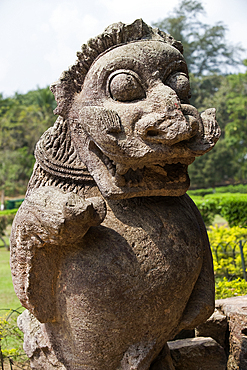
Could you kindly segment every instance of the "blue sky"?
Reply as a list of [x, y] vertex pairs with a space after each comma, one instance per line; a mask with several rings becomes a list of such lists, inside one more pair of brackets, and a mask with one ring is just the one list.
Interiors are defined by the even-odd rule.
[[[57, 80], [63, 70], [67, 69], [69, 65], [73, 64], [76, 58], [76, 51], [80, 50], [80, 46], [90, 38], [102, 32], [109, 24], [120, 21], [131, 24], [136, 18], [142, 18], [148, 24], [166, 17], [179, 2], [179, 0], [59, 0], [0, 0], [0, 33], [1, 37], [0, 68], [0, 90], [5, 96], [9, 96], [16, 92], [24, 93], [39, 86], [44, 87]], [[247, 0], [202, 0], [207, 15], [202, 19], [205, 23], [214, 24], [220, 21], [227, 25], [229, 30], [227, 37], [228, 41], [235, 44], [239, 43], [247, 49]], [[247, 53], [243, 58], [247, 58]]]

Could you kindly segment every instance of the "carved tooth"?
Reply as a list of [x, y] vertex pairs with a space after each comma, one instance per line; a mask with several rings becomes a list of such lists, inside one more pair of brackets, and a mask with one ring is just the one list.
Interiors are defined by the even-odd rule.
[[183, 173], [179, 175], [179, 182], [185, 182], [187, 179], [187, 177], [185, 173]]
[[126, 181], [124, 177], [120, 175], [116, 172], [115, 177], [116, 184], [117, 186], [122, 187], [126, 185]]
[[120, 175], [124, 175], [126, 172], [127, 174], [127, 172], [129, 168], [126, 166], [122, 164], [117, 163], [116, 166], [116, 172]]
[[137, 163], [135, 166], [134, 163], [131, 167], [131, 168], [133, 171], [137, 171], [139, 168], [140, 170], [143, 169], [144, 165], [145, 164], [141, 165]]
[[115, 175], [115, 170], [112, 166], [112, 168], [108, 169], [109, 173], [113, 176]]
[[136, 179], [132, 181], [132, 187], [139, 187], [139, 181]]

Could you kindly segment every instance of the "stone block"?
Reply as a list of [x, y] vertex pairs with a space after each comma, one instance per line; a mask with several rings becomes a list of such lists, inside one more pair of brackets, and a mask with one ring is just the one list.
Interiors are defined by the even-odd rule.
[[226, 370], [226, 356], [224, 350], [215, 340], [211, 338], [201, 337], [191, 338], [173, 341], [168, 343], [175, 370]]
[[218, 310], [215, 310], [215, 311], [206, 322], [198, 326], [195, 331], [195, 336], [198, 337], [210, 337], [217, 341], [225, 350], [227, 346], [227, 319], [226, 315], [225, 315]]
[[216, 308], [222, 312], [227, 317], [229, 328], [229, 354], [227, 366], [227, 370], [243, 370], [247, 369], [247, 296], [242, 296], [238, 297], [233, 297], [220, 300], [216, 300]]

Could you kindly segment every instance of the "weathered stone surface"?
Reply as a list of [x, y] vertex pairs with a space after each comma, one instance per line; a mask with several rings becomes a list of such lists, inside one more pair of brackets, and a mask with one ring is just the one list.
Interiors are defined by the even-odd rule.
[[217, 309], [227, 316], [228, 323], [229, 329], [229, 355], [227, 367], [228, 370], [242, 370], [247, 369], [247, 296], [242, 296], [238, 297], [234, 297], [215, 301]]
[[154, 361], [150, 368], [150, 370], [175, 370], [173, 363], [173, 361], [171, 357], [170, 350], [167, 344], [166, 344], [159, 355], [157, 357]]
[[[196, 157], [209, 151], [221, 135], [215, 117], [215, 109], [209, 109], [200, 115], [189, 103], [189, 78], [186, 64], [182, 54], [182, 46], [170, 36], [148, 26], [140, 19], [130, 25], [118, 24], [110, 26], [100, 35], [84, 45], [76, 63], [52, 87], [58, 106], [56, 110], [59, 116], [53, 127], [46, 131], [38, 143], [35, 152], [36, 162], [25, 199], [14, 221], [11, 238], [11, 266], [15, 290], [22, 303], [39, 321], [48, 351], [41, 346], [32, 356], [37, 368], [50, 369], [55, 360], [54, 368], [108, 370], [148, 370], [168, 340], [184, 329], [192, 329], [210, 316], [214, 308], [214, 282], [211, 253], [204, 224], [197, 208], [185, 193], [189, 185], [187, 167]], [[26, 324], [23, 329], [27, 338], [32, 325]], [[166, 363], [169, 367], [171, 362], [168, 355]]]
[[198, 337], [210, 337], [217, 341], [222, 347], [226, 349], [228, 343], [227, 342], [227, 319], [226, 315], [221, 312], [217, 310], [215, 310], [215, 311], [206, 322], [198, 326], [195, 331], [195, 336]]
[[224, 350], [216, 341], [209, 337], [198, 337], [194, 338], [185, 339], [169, 342], [168, 343], [172, 359], [173, 359], [173, 364], [176, 370], [226, 370], [226, 356]]
[[24, 342], [23, 347], [26, 353], [30, 359], [31, 368], [35, 370], [43, 370], [44, 368], [48, 370], [56, 369], [59, 370], [66, 370], [63, 364], [59, 363], [57, 356], [54, 351], [46, 331], [45, 325], [40, 323], [27, 309], [18, 317], [18, 324], [19, 328], [23, 331], [24, 335]]

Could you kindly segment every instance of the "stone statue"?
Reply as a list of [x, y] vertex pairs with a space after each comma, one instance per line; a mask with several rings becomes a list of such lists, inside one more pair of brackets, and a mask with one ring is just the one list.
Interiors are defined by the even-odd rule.
[[186, 192], [189, 186], [187, 167], [199, 156], [212, 149], [221, 134], [215, 119], [215, 109], [209, 109], [201, 114], [189, 104], [190, 88], [187, 66], [182, 54], [182, 44], [160, 30], [149, 27], [140, 19], [129, 25], [118, 23], [111, 25], [100, 35], [89, 40], [77, 55], [77, 61], [51, 88], [57, 102], [55, 113], [59, 115], [54, 125], [43, 134], [36, 147], [36, 162], [25, 199], [16, 216], [13, 226], [11, 240], [11, 265], [15, 290], [23, 306], [27, 308], [18, 321], [25, 334], [25, 350], [31, 358], [33, 369], [141, 370], [174, 369], [166, 343], [183, 329], [194, 327], [208, 318], [214, 309], [214, 281], [211, 255], [205, 227], [198, 210]]

